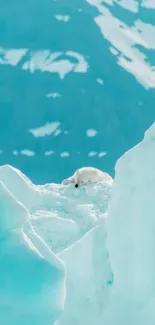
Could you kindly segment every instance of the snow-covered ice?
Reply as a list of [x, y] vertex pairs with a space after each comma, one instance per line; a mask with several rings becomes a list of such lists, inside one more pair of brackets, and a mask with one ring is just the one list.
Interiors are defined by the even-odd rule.
[[155, 163], [155, 123], [145, 134], [143, 141], [122, 156], [116, 164], [116, 174], [114, 184], [110, 179], [98, 179], [94, 183], [80, 182], [75, 188], [75, 180], [64, 184], [55, 184], [35, 185], [23, 174], [18, 170], [8, 165], [0, 167], [0, 324], [11, 325], [107, 325], [155, 325], [155, 319], [154, 307], [155, 303], [155, 211], [154, 205], [155, 181], [154, 167]]
[[41, 191], [39, 191], [35, 185], [31, 182], [29, 178], [25, 176], [22, 172], [15, 168], [9, 165], [5, 165], [0, 167], [0, 179], [7, 188], [20, 202], [24, 204], [27, 209], [31, 212], [35, 209], [36, 205], [40, 205], [42, 194], [41, 196]]
[[106, 307], [106, 302], [113, 279], [113, 275], [109, 264], [108, 255], [106, 249], [105, 240], [106, 238], [104, 224], [104, 220], [103, 220], [85, 234], [82, 238], [69, 248], [60, 253], [59, 257], [65, 262], [67, 270], [67, 293], [65, 307], [65, 312], [62, 316], [61, 325], [70, 325], [74, 324], [79, 325], [83, 324], [96, 325], [102, 324], [103, 314]]
[[154, 171], [155, 165], [155, 125], [154, 123], [145, 134], [143, 141], [122, 156], [117, 163], [116, 168], [116, 174], [111, 201], [109, 206], [108, 217], [106, 224], [107, 236], [107, 247], [112, 270], [114, 275], [114, 284], [113, 284], [107, 310], [104, 319], [104, 323], [110, 325], [122, 324], [131, 325], [151, 325], [155, 324], [155, 313], [154, 309], [155, 301], [155, 175]]
[[[102, 306], [105, 306], [105, 302], [108, 291], [106, 287], [111, 284], [112, 275], [105, 246], [105, 231], [104, 226], [108, 204], [111, 193], [112, 186], [106, 182], [100, 182], [81, 187], [77, 189], [71, 184], [67, 186], [55, 184], [35, 185], [20, 171], [10, 165], [0, 166], [0, 288], [0, 323], [7, 325], [43, 325], [66, 324], [75, 319], [77, 324], [88, 321], [92, 318], [92, 325], [96, 318], [102, 319]], [[82, 306], [82, 314], [78, 315]], [[91, 314], [88, 307], [92, 307]], [[87, 290], [83, 289], [85, 284]]]
[[[48, 325], [54, 323], [63, 311], [65, 298], [65, 266], [61, 260], [51, 251], [45, 243], [34, 231], [31, 226], [29, 213], [25, 207], [19, 202], [15, 198], [0, 181], [0, 320], [1, 324], [10, 325], [28, 325], [32, 324], [39, 325]], [[26, 235], [23, 230], [23, 225], [27, 223], [28, 225], [30, 236]]]
[[53, 251], [57, 253], [65, 248], [69, 246], [77, 240], [80, 236], [80, 230], [77, 223], [74, 220], [70, 219], [64, 218], [57, 216], [57, 212], [48, 211], [40, 210], [42, 211], [37, 211], [31, 218], [32, 225], [37, 229], [37, 233], [46, 241]]

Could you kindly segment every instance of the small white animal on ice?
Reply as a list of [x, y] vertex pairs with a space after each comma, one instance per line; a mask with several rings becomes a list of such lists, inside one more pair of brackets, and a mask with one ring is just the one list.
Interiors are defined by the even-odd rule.
[[77, 170], [74, 175], [67, 179], [63, 180], [62, 184], [65, 185], [71, 184], [72, 183], [76, 186], [74, 187], [79, 187], [79, 185], [85, 185], [89, 183], [89, 184], [103, 181], [103, 182], [107, 182], [112, 185], [113, 181], [112, 177], [108, 174], [96, 168], [92, 167], [84, 167]]

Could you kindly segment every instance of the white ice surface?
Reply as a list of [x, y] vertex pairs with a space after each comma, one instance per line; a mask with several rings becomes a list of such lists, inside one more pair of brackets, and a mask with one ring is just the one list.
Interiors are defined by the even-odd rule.
[[154, 171], [155, 161], [155, 123], [145, 134], [143, 141], [120, 158], [116, 166], [116, 175], [113, 186], [104, 181], [75, 188], [73, 183], [67, 186], [52, 184], [37, 186], [18, 170], [8, 165], [0, 167], [0, 323], [7, 325], [97, 325], [155, 325], [155, 319], [155, 207], [155, 175]]
[[19, 170], [9, 165], [0, 166], [0, 179], [3, 183], [16, 198], [18, 200], [29, 210], [32, 224], [36, 230], [46, 241], [55, 252], [65, 249], [93, 226], [99, 217], [103, 216], [107, 209], [111, 191], [112, 185], [106, 182], [100, 182], [83, 186], [79, 188], [75, 188], [73, 184], [66, 186], [54, 184], [35, 185]]
[[91, 320], [99, 324], [102, 317], [109, 286], [112, 281], [112, 274], [108, 261], [108, 257], [105, 245], [105, 233], [104, 226], [108, 204], [111, 193], [111, 184], [104, 182], [81, 186], [77, 190], [72, 184], [68, 186], [49, 184], [39, 186], [35, 185], [20, 171], [8, 165], [0, 166], [0, 323], [7, 325], [42, 325], [67, 324], [75, 319], [77, 324]]
[[59, 217], [56, 212], [39, 210], [31, 217], [31, 222], [33, 226], [37, 231], [38, 234], [46, 241], [53, 251], [57, 253], [65, 248], [69, 246], [77, 240], [80, 236], [80, 229], [77, 223], [74, 221], [70, 219]]
[[[52, 252], [41, 238], [32, 230], [31, 226], [29, 213], [25, 207], [19, 202], [15, 198], [0, 181], [0, 323], [7, 325], [28, 325], [32, 324], [39, 325], [46, 325], [53, 324], [60, 316], [64, 306], [65, 294], [65, 267], [62, 261]], [[24, 233], [23, 226], [26, 222], [29, 228], [29, 237]]]
[[40, 205], [41, 204], [42, 194], [37, 188], [30, 180], [29, 178], [25, 176], [22, 172], [15, 168], [9, 165], [5, 165], [0, 167], [0, 179], [3, 183], [8, 189], [20, 202], [24, 204], [27, 209], [32, 213], [33, 209], [35, 210], [36, 205]]
[[106, 306], [106, 302], [113, 279], [113, 278], [108, 259], [108, 255], [105, 246], [105, 237], [104, 220], [97, 222], [97, 225], [87, 232], [82, 238], [69, 248], [59, 254], [59, 257], [65, 262], [67, 271], [67, 293], [65, 307], [65, 311], [60, 322], [61, 325], [70, 325], [74, 324], [79, 325], [83, 324], [96, 325], [103, 324], [103, 316]]
[[155, 125], [154, 123], [145, 134], [144, 140], [121, 157], [116, 166], [116, 175], [113, 187], [113, 191], [108, 213], [108, 218], [106, 223], [107, 237], [107, 247], [112, 270], [114, 274], [114, 280], [108, 305], [104, 318], [104, 323], [110, 325], [122, 324], [131, 325], [151, 325], [155, 324], [155, 312], [154, 308], [155, 304], [155, 171]]

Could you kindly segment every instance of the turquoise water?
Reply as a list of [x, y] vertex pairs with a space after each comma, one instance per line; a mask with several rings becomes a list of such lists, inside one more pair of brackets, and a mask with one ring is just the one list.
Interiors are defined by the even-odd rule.
[[155, 121], [155, 9], [155, 0], [120, 0], [56, 1], [38, 1], [1, 0], [0, 21], [0, 154], [0, 164], [8, 163], [20, 169], [30, 177], [35, 183], [59, 182], [80, 167], [89, 165], [97, 167], [114, 175], [114, 168], [116, 161], [122, 154], [142, 139], [144, 131]]

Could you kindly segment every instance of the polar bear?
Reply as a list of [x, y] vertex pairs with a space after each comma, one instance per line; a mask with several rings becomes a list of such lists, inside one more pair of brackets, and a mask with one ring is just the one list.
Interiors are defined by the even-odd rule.
[[63, 180], [62, 184], [65, 185], [67, 185], [73, 183], [77, 189], [80, 185], [85, 185], [89, 183], [90, 184], [99, 182], [104, 181], [102, 182], [107, 182], [112, 185], [113, 181], [112, 177], [108, 174], [96, 168], [92, 167], [85, 167], [78, 169], [74, 174], [74, 175], [67, 179]]

